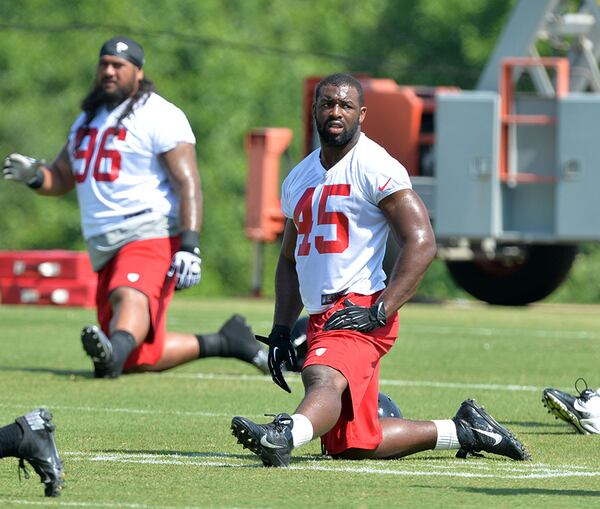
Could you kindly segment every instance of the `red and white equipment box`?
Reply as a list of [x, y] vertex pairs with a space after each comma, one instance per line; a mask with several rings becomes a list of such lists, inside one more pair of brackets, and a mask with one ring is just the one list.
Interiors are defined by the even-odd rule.
[[52, 305], [95, 308], [95, 295], [96, 285], [95, 281], [85, 282], [65, 279], [59, 280], [19, 279], [7, 280], [3, 279], [0, 288], [2, 296], [2, 304], [21, 304]]
[[0, 251], [0, 303], [5, 304], [29, 304], [94, 307], [97, 277], [93, 270], [86, 252], [59, 250], [33, 250], [29, 251]]
[[80, 279], [85, 278], [96, 277], [86, 252], [59, 250], [32, 250], [30, 251], [0, 251], [0, 278], [15, 278], [19, 277]]

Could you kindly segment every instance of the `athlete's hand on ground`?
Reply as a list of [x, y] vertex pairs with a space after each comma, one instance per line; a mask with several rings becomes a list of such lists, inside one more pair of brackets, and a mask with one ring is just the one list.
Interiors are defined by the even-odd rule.
[[176, 278], [176, 289], [186, 289], [199, 283], [201, 279], [201, 258], [197, 254], [186, 251], [177, 251], [174, 255], [167, 276]]
[[348, 330], [355, 330], [361, 332], [369, 332], [387, 324], [385, 308], [383, 301], [380, 302], [368, 308], [366, 307], [354, 305], [349, 299], [345, 299], [343, 308], [333, 313], [327, 320], [324, 325], [323, 330], [337, 330], [341, 329]]
[[28, 184], [35, 182], [41, 172], [40, 167], [43, 163], [43, 162], [21, 154], [13, 153], [4, 159], [3, 168], [3, 178], [7, 180], [11, 180]]
[[284, 378], [282, 371], [282, 365], [286, 360], [289, 361], [291, 368], [297, 370], [297, 361], [295, 349], [291, 337], [291, 332], [289, 327], [278, 325], [274, 325], [269, 337], [269, 342], [268, 365], [273, 381], [284, 390], [291, 394], [291, 390]]

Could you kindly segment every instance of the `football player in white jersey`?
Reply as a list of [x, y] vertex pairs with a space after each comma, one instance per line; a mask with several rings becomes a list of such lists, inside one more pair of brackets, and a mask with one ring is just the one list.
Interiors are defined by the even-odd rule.
[[[307, 332], [308, 348], [302, 371], [305, 395], [293, 415], [279, 413], [270, 424], [257, 424], [241, 416], [233, 417], [231, 428], [239, 443], [259, 456], [265, 466], [288, 466], [293, 449], [319, 436], [325, 450], [335, 458], [394, 458], [429, 449], [460, 449], [461, 456], [482, 450], [520, 460], [530, 457], [521, 443], [473, 400], [464, 401], [453, 419], [422, 421], [378, 417], [379, 361], [392, 347], [398, 335], [398, 310], [415, 292], [436, 251], [435, 240], [426, 208], [412, 188], [406, 169], [381, 147], [360, 132], [367, 110], [361, 83], [348, 74], [333, 74], [323, 79], [316, 87], [313, 114], [321, 145], [294, 168], [284, 181], [281, 195], [282, 209], [287, 219], [275, 280], [276, 296], [273, 327], [269, 337], [269, 366], [274, 383], [291, 393], [280, 366], [285, 362], [294, 366], [296, 359], [289, 332], [304, 306], [310, 315]], [[390, 228], [402, 247], [386, 287], [382, 265], [388, 232]]]
[[234, 314], [217, 333], [195, 334], [166, 332], [166, 312], [175, 289], [188, 288], [201, 282], [201, 266], [199, 238], [202, 215], [202, 198], [195, 151], [195, 138], [184, 112], [154, 92], [153, 83], [144, 77], [144, 51], [137, 42], [127, 37], [114, 37], [101, 45], [95, 85], [82, 102], [82, 113], [71, 126], [67, 143], [51, 165], [14, 152], [4, 160], [3, 175], [5, 179], [24, 183], [41, 195], [62, 195], [75, 188], [78, 196], [82, 228], [94, 270], [99, 273], [96, 298], [99, 327], [92, 324], [83, 328], [81, 338], [84, 349], [93, 361], [95, 377], [112, 378], [128, 372], [164, 370], [200, 357], [214, 356], [235, 357], [254, 364], [264, 372], [268, 371], [265, 354], [242, 317]]

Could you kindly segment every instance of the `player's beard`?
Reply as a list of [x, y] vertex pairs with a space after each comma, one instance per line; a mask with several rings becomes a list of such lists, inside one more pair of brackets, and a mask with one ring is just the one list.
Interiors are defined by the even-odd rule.
[[129, 97], [133, 95], [133, 93], [135, 82], [131, 82], [121, 86], [117, 86], [111, 93], [105, 90], [100, 86], [102, 100], [109, 106], [115, 106], [119, 104]]
[[109, 92], [104, 89], [101, 84], [97, 84], [88, 95], [87, 98], [93, 105], [99, 105], [103, 104], [110, 108], [116, 107], [129, 97], [133, 95], [135, 84], [133, 81], [124, 85], [116, 87], [114, 91]]
[[345, 129], [339, 134], [333, 134], [327, 131], [327, 124], [329, 120], [322, 122], [316, 121], [316, 126], [321, 142], [321, 144], [332, 147], [338, 147], [346, 145], [354, 137], [360, 126], [358, 116], [354, 123], [349, 128]]

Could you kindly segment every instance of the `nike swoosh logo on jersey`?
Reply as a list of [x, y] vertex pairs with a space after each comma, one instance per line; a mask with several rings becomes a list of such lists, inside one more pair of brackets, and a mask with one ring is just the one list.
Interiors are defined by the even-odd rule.
[[267, 436], [265, 435], [263, 435], [260, 440], [260, 444], [264, 446], [265, 447], [272, 449], [280, 449], [285, 447], [272, 444], [267, 440]]
[[479, 433], [487, 436], [491, 438], [495, 441], [493, 445], [497, 445], [501, 442], [502, 438], [500, 434], [493, 432], [488, 431], [475, 428], [472, 427], [471, 429]]
[[390, 181], [391, 181], [391, 176], [386, 182], [386, 183], [381, 186], [378, 187], [379, 191], [383, 191], [387, 186]]

